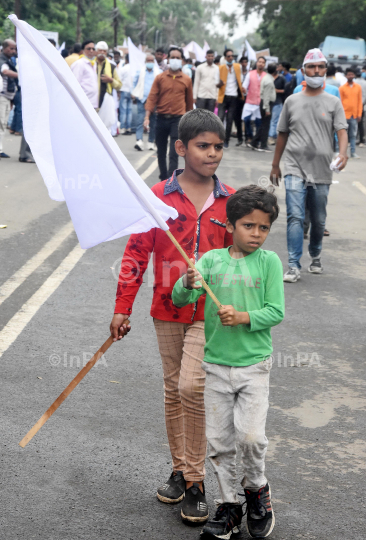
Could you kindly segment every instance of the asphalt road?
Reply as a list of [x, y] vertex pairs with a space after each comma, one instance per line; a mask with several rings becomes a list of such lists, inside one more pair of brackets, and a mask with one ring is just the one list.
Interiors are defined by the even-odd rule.
[[[75, 233], [61, 235], [70, 219], [65, 204], [50, 201], [36, 166], [17, 162], [20, 139], [7, 135], [4, 148], [13, 158], [0, 161], [0, 223], [8, 226], [0, 231], [0, 304], [0, 354], [1, 358], [0, 425], [0, 539], [85, 540], [188, 540], [198, 538], [199, 529], [187, 527], [180, 522], [180, 507], [160, 504], [155, 497], [156, 488], [170, 476], [170, 460], [164, 421], [162, 371], [149, 309], [152, 293], [151, 280], [146, 278], [135, 305], [130, 336], [109, 349], [103, 361], [94, 368], [24, 450], [17, 444], [107, 337], [113, 311], [118, 269], [126, 242], [124, 238], [95, 247], [80, 255]], [[366, 151], [360, 148], [361, 160], [349, 162], [346, 172], [335, 176], [330, 192], [327, 227], [332, 235], [324, 240], [323, 259], [324, 275], [307, 274], [307, 258], [304, 254], [302, 279], [296, 284], [286, 284], [286, 319], [273, 330], [274, 354], [267, 433], [269, 440], [267, 474], [271, 484], [277, 523], [271, 539], [361, 540], [365, 539], [366, 399], [365, 387], [366, 257], [365, 253]], [[266, 182], [272, 157], [231, 145], [218, 171], [219, 179], [236, 188], [249, 183]], [[116, 141], [141, 174], [152, 173], [145, 179], [150, 187], [159, 180], [152, 151], [142, 165], [144, 153], [133, 150], [134, 138], [120, 136]], [[264, 247], [277, 251], [286, 267], [284, 188], [277, 190], [282, 210]], [[208, 462], [206, 486], [211, 513], [217, 488]]]

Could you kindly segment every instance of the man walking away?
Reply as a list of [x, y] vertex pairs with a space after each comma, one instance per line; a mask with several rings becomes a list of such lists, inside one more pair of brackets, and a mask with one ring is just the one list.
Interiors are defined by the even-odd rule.
[[289, 97], [284, 104], [278, 126], [278, 138], [270, 177], [273, 184], [278, 185], [281, 177], [280, 160], [285, 149], [285, 178], [287, 217], [287, 239], [289, 268], [283, 278], [285, 282], [293, 283], [300, 279], [301, 259], [303, 248], [305, 201], [309, 205], [311, 228], [309, 251], [311, 261], [308, 271], [315, 274], [323, 273], [321, 261], [322, 242], [326, 219], [326, 209], [328, 193], [332, 178], [330, 167], [333, 157], [333, 148], [334, 132], [337, 132], [340, 150], [338, 157], [338, 170], [343, 170], [347, 162], [347, 122], [341, 102], [338, 98], [323, 91], [323, 87], [327, 68], [327, 61], [320, 49], [312, 49], [306, 54], [303, 64], [303, 73], [307, 84], [305, 90]]
[[336, 69], [334, 65], [335, 64], [330, 64], [327, 68], [327, 75], [325, 80], [325, 84], [328, 85], [336, 86], [338, 88], [340, 87], [340, 83], [335, 77], [336, 73]]
[[351, 158], [358, 159], [360, 158], [356, 153], [356, 140], [358, 123], [361, 122], [363, 105], [362, 104], [362, 90], [360, 85], [354, 82], [354, 80], [356, 73], [356, 68], [351, 67], [346, 69], [346, 73], [347, 83], [343, 85], [339, 88], [341, 99], [348, 125], [348, 135], [350, 143], [351, 153]]
[[364, 116], [364, 111], [366, 104], [366, 80], [362, 76], [362, 74], [359, 68], [357, 68], [357, 76], [353, 81], [361, 86], [362, 94], [362, 105], [363, 103], [361, 120], [358, 124], [359, 140], [358, 146], [361, 147], [365, 146], [365, 135]]
[[247, 144], [254, 150], [268, 152], [272, 152], [268, 147], [268, 135], [271, 119], [271, 108], [276, 99], [276, 94], [274, 80], [277, 69], [276, 64], [268, 64], [268, 72], [262, 79], [260, 87], [260, 109], [262, 121], [260, 127], [251, 143]]
[[98, 109], [98, 85], [95, 58], [95, 47], [94, 42], [90, 40], [85, 40], [82, 45], [82, 56], [76, 62], [72, 63], [71, 68], [72, 71], [91, 103], [94, 109]]
[[257, 133], [259, 129], [261, 120], [260, 105], [260, 84], [265, 74], [264, 69], [266, 64], [266, 60], [262, 55], [257, 59], [256, 68], [248, 73], [244, 81], [243, 89], [246, 99], [242, 115], [245, 125], [245, 130], [250, 140], [253, 138], [251, 123], [252, 119], [255, 121]]
[[206, 62], [200, 65], [196, 70], [193, 92], [194, 102], [197, 108], [202, 108], [214, 112], [218, 97], [218, 86], [220, 82], [220, 75], [219, 68], [214, 63], [214, 50], [208, 50], [206, 54]]
[[[158, 161], [161, 181], [171, 177], [174, 171], [178, 166], [178, 156], [175, 149], [175, 143], [178, 138], [178, 125], [181, 117], [187, 112], [193, 109], [193, 92], [191, 79], [186, 75], [182, 73], [182, 63], [183, 53], [182, 49], [175, 47], [171, 47], [169, 51], [169, 69], [156, 77], [153, 84], [145, 105], [145, 114], [144, 127], [148, 130], [150, 123], [150, 116], [154, 113], [156, 108], [157, 114], [155, 140], [157, 147]], [[168, 169], [166, 159], [168, 140], [170, 136], [169, 165]]]
[[234, 57], [232, 49], [227, 49], [224, 53], [225, 59], [225, 63], [219, 66], [220, 74], [220, 85], [218, 98], [219, 106], [218, 114], [223, 123], [226, 115], [226, 133], [224, 147], [228, 149], [232, 126], [237, 105], [238, 97], [243, 98], [243, 95], [241, 79], [241, 68], [240, 64], [234, 62]]
[[283, 108], [285, 87], [286, 82], [285, 78], [276, 71], [274, 75], [274, 82], [276, 94], [276, 99], [272, 109], [271, 121], [270, 125], [269, 136], [269, 144], [276, 144], [277, 134], [277, 125]]
[[[243, 143], [242, 113], [245, 102], [245, 98], [243, 95], [243, 98], [239, 98], [237, 102], [237, 107], [235, 113], [235, 117], [234, 119], [237, 130], [237, 136], [238, 142], [237, 140], [236, 146], [241, 146]], [[239, 63], [241, 67], [241, 75], [242, 91], [245, 78], [248, 72], [248, 58], [244, 56], [240, 58]], [[248, 136], [245, 132], [245, 138], [247, 142]]]
[[3, 86], [0, 95], [0, 158], [9, 158], [10, 156], [3, 152], [3, 138], [5, 134], [9, 115], [11, 108], [11, 103], [17, 91], [18, 79], [18, 74], [15, 66], [11, 58], [16, 55], [16, 44], [12, 39], [8, 39], [3, 42], [3, 48], [0, 54], [0, 73], [2, 78]]
[[124, 66], [118, 67], [119, 76], [122, 84], [122, 90], [120, 96], [120, 104], [119, 109], [121, 134], [126, 135], [131, 135], [132, 111], [132, 95], [131, 97], [132, 83], [130, 73], [129, 54], [125, 54], [125, 62]]
[[[161, 72], [159, 68], [155, 65], [154, 56], [151, 52], [146, 55], [145, 68], [137, 72], [134, 79], [132, 96], [136, 101], [138, 110], [137, 120], [136, 139], [135, 149], [139, 151], [144, 150], [143, 135], [143, 127], [145, 115], [145, 103], [150, 92], [154, 80]], [[156, 114], [154, 112], [150, 117], [150, 127], [148, 139], [148, 149], [154, 151]]]

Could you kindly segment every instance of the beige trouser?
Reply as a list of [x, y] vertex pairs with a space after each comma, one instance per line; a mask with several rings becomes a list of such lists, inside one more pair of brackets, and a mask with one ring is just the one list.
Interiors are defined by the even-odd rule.
[[197, 321], [192, 324], [164, 321], [154, 319], [155, 326], [162, 363], [164, 379], [166, 427], [173, 465], [173, 471], [183, 471], [184, 477], [186, 481], [200, 482], [205, 478], [205, 466], [206, 446], [204, 396], [205, 374], [201, 366], [203, 361], [205, 340], [204, 331], [204, 321]]
[[0, 95], [0, 152], [3, 152], [3, 138], [5, 134], [7, 128], [7, 124], [9, 116], [10, 110], [10, 100], [5, 97], [6, 96]]

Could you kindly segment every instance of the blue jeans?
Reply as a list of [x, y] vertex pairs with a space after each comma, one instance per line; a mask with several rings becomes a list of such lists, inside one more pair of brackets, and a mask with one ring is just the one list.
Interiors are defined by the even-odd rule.
[[131, 130], [132, 112], [132, 98], [130, 92], [125, 92], [121, 92], [119, 109], [120, 119], [119, 117], [120, 123], [120, 129], [126, 129]]
[[305, 180], [299, 177], [291, 175], [286, 175], [285, 178], [287, 217], [287, 233], [288, 261], [289, 267], [294, 267], [301, 269], [300, 259], [302, 255], [303, 249], [305, 206], [306, 200], [308, 205], [310, 216], [311, 229], [309, 247], [309, 253], [312, 258], [319, 257], [322, 247], [322, 243], [326, 220], [326, 207], [330, 184], [319, 184], [309, 183]]
[[355, 154], [356, 148], [356, 139], [358, 126], [357, 119], [352, 116], [350, 119], [347, 119], [348, 127], [348, 136], [350, 144], [351, 152], [351, 156]]
[[277, 126], [281, 112], [283, 108], [283, 104], [281, 103], [273, 106], [272, 111], [271, 121], [269, 133], [269, 137], [273, 138], [277, 138]]
[[[145, 103], [143, 103], [139, 100], [137, 100], [137, 106], [138, 112], [137, 117], [136, 140], [143, 140], [143, 124], [145, 116]], [[155, 143], [155, 132], [156, 118], [156, 114], [150, 114], [150, 122], [148, 138], [148, 143]]]
[[[246, 138], [248, 138], [252, 139], [253, 137], [253, 133], [251, 123], [251, 115], [248, 115], [248, 116], [244, 118], [245, 130], [245, 134]], [[255, 120], [256, 130], [257, 134], [258, 133], [261, 122], [261, 119], [257, 118]]]

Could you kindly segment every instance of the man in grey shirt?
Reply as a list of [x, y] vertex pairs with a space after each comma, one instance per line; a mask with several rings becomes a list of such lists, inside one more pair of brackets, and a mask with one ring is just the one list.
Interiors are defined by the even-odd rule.
[[326, 93], [322, 89], [326, 74], [327, 62], [322, 52], [318, 49], [311, 49], [305, 57], [302, 70], [307, 84], [304, 91], [290, 96], [286, 101], [277, 127], [278, 136], [271, 174], [271, 182], [278, 186], [281, 173], [279, 162], [286, 147], [284, 176], [286, 192], [287, 220], [287, 239], [289, 268], [284, 277], [285, 282], [296, 282], [300, 277], [301, 259], [303, 248], [303, 227], [305, 212], [305, 201], [307, 200], [310, 212], [311, 230], [309, 248], [311, 260], [308, 272], [319, 274], [323, 271], [320, 257], [326, 218], [326, 209], [329, 187], [332, 181], [332, 173], [330, 169], [333, 153], [334, 132], [337, 132], [340, 151], [337, 157], [337, 169], [342, 170], [347, 162], [347, 122], [341, 101], [336, 97]]

